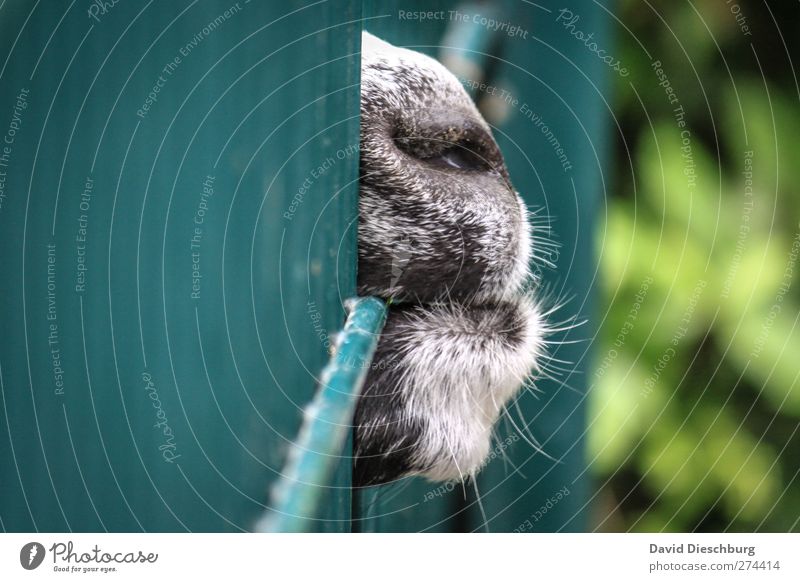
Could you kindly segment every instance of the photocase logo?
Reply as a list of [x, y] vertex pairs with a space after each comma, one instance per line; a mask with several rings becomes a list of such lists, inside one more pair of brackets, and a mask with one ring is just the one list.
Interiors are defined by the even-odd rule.
[[23, 546], [20, 552], [20, 562], [23, 568], [27, 570], [33, 570], [40, 566], [44, 559], [46, 554], [44, 546], [37, 542], [29, 542]]

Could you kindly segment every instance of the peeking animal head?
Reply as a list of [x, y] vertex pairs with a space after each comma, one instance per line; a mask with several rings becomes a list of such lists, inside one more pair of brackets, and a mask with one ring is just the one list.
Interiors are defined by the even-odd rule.
[[361, 156], [358, 292], [392, 299], [386, 324], [356, 409], [354, 445], [354, 485], [375, 485], [413, 474], [436, 480], [464, 479], [475, 474], [487, 461], [494, 424], [532, 372], [536, 372], [544, 355], [545, 320], [536, 300], [521, 290], [529, 275], [531, 237], [527, 208], [510, 184], [508, 172], [490, 129], [456, 78], [433, 58], [393, 46], [365, 33], [362, 41]]

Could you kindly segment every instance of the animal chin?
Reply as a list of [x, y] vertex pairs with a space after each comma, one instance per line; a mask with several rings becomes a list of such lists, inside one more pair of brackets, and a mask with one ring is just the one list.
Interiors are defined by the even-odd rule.
[[359, 485], [383, 483], [410, 474], [423, 475], [433, 480], [462, 478], [475, 474], [483, 465], [489, 445], [492, 428], [507, 402], [514, 396], [543, 353], [546, 328], [541, 311], [531, 298], [523, 297], [514, 301], [467, 307], [460, 304], [409, 305], [393, 307], [380, 341], [357, 411], [355, 482]]

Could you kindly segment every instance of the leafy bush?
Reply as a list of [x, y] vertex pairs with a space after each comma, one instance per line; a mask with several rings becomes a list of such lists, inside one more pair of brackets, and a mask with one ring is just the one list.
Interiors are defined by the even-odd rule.
[[[590, 411], [590, 461], [602, 493], [595, 514], [598, 529], [653, 531], [775, 531], [800, 530], [800, 294], [798, 288], [800, 237], [800, 122], [797, 79], [791, 67], [786, 37], [798, 9], [790, 4], [769, 10], [762, 4], [739, 2], [739, 22], [731, 3], [647, 3], [622, 2], [617, 38], [632, 75], [615, 86], [618, 122], [615, 198], [608, 200], [608, 221], [599, 228], [598, 248], [605, 281], [605, 306]], [[672, 103], [652, 64], [658, 60], [678, 101]], [[679, 105], [686, 116], [675, 114]]]

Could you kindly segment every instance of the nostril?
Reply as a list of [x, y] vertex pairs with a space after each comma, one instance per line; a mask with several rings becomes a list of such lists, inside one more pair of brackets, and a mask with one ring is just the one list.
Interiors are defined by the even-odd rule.
[[491, 164], [468, 144], [456, 143], [447, 148], [437, 156], [430, 157], [427, 161], [432, 164], [442, 166], [450, 167], [462, 170], [483, 171], [490, 171], [494, 169]]
[[481, 147], [466, 139], [455, 141], [423, 137], [394, 136], [393, 141], [398, 149], [409, 156], [426, 164], [440, 168], [467, 171], [486, 172], [495, 170], [493, 164], [488, 160]]

